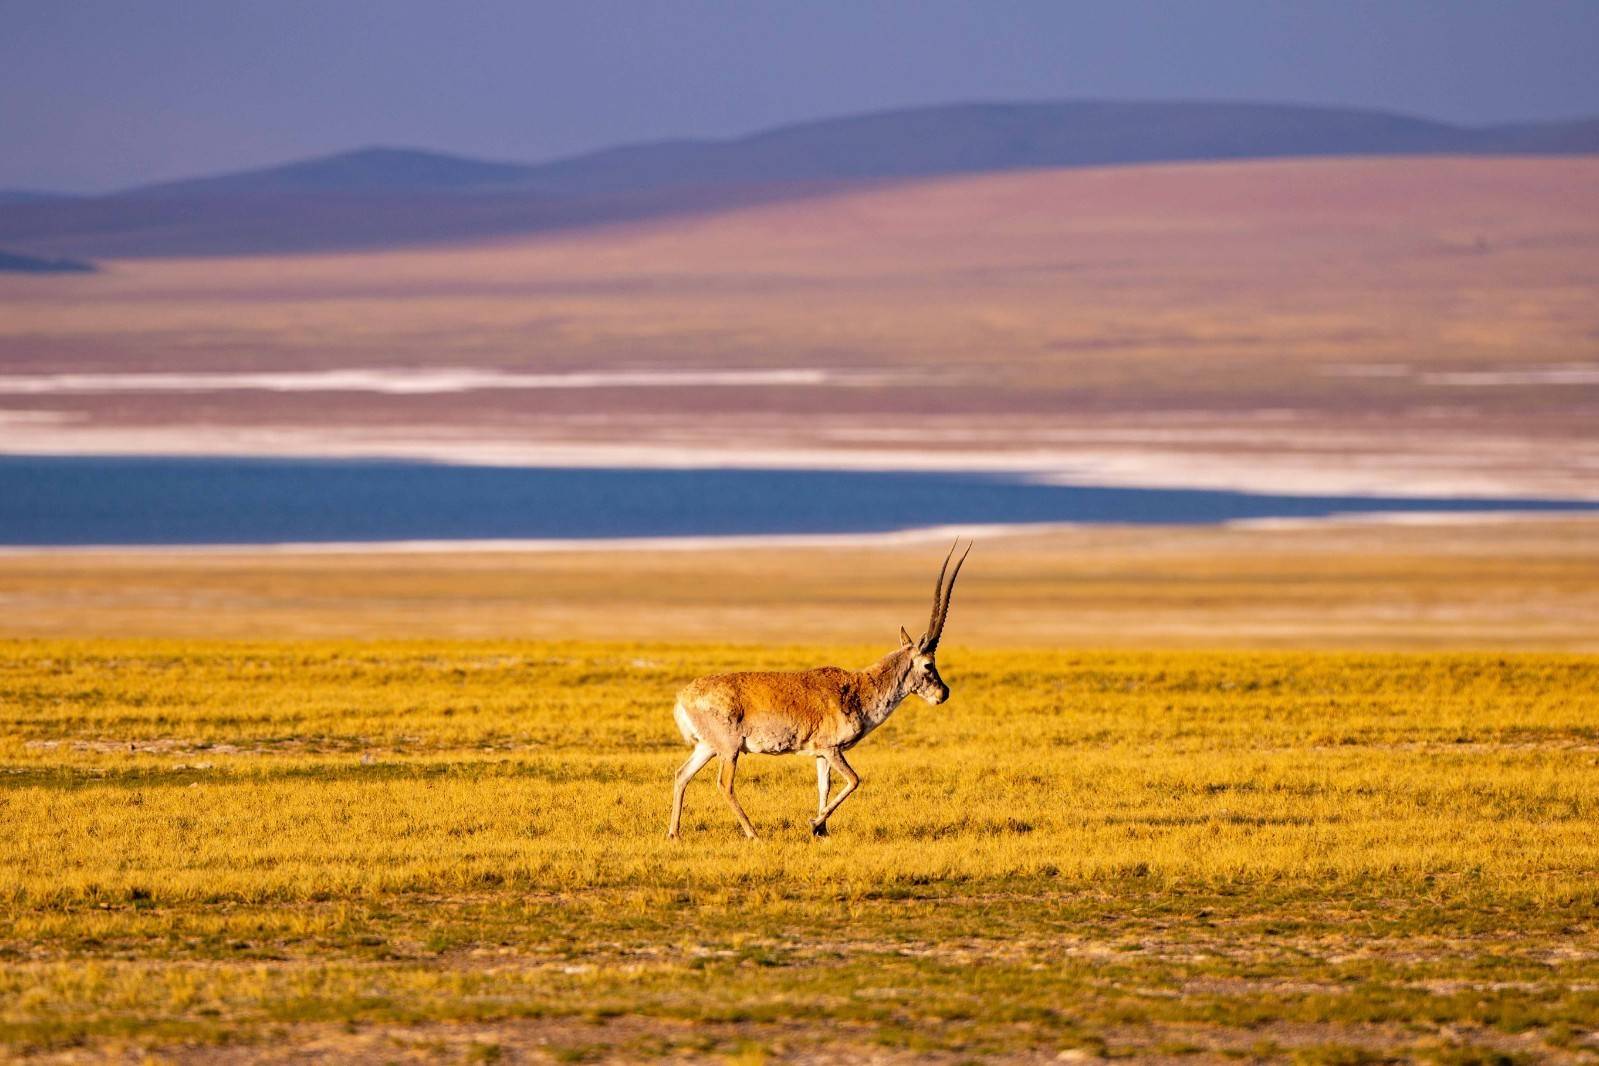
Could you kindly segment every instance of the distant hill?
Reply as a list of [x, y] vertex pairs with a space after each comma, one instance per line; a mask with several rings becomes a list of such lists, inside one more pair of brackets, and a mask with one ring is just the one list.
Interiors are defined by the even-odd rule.
[[42, 258], [6, 252], [0, 249], [0, 272], [31, 273], [73, 273], [92, 272], [96, 269], [93, 264], [79, 260]]
[[1323, 108], [1240, 104], [1083, 102], [1030, 104], [973, 104], [896, 111], [792, 125], [730, 141], [681, 141], [623, 147], [535, 167], [527, 184], [545, 191], [624, 191], [675, 186], [799, 180], [826, 181], [917, 177], [1034, 168], [1277, 156], [1421, 153], [1468, 149], [1466, 133], [1442, 124], [1381, 113]]
[[1599, 150], [1599, 118], [1560, 122], [1524, 123], [1490, 127], [1475, 131], [1474, 135], [1493, 146], [1492, 150], [1501, 154], [1592, 154]]
[[1599, 154], [1599, 119], [1471, 128], [1378, 111], [1328, 107], [1234, 103], [1069, 101], [1053, 103], [949, 105], [813, 121], [728, 140], [678, 140], [626, 146], [536, 165], [483, 161], [410, 149], [372, 148], [275, 167], [139, 187], [104, 197], [0, 205], [0, 240], [72, 254], [107, 255], [213, 254], [385, 246], [535, 231], [715, 209], [901, 179], [1037, 168], [1260, 158], [1372, 155]]
[[37, 203], [75, 199], [75, 197], [68, 195], [34, 190], [12, 189], [0, 189], [0, 205], [7, 204], [14, 204]]
[[481, 161], [439, 153], [400, 148], [373, 147], [284, 165], [217, 176], [168, 182], [125, 190], [120, 196], [177, 198], [264, 195], [391, 192], [432, 193], [515, 186], [524, 181], [531, 168], [525, 165]]
[[1599, 152], [1599, 120], [1470, 128], [1378, 111], [1311, 106], [1188, 102], [1072, 102], [1026, 104], [968, 104], [902, 110], [795, 124], [731, 140], [676, 140], [624, 146], [542, 164], [493, 163], [415, 150], [372, 148], [272, 168], [137, 188], [124, 195], [272, 192], [522, 190], [571, 195], [774, 182], [876, 179], [1035, 168], [1197, 160], [1337, 155], [1584, 153]]

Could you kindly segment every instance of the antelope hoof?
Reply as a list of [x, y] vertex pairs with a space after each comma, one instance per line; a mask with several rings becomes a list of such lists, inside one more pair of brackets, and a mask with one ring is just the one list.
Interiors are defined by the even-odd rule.
[[825, 837], [829, 836], [826, 822], [813, 822], [811, 826], [811, 835], [815, 837]]
[[668, 830], [666, 834], [666, 839], [671, 840], [675, 840], [679, 838], [679, 832], [676, 830]]

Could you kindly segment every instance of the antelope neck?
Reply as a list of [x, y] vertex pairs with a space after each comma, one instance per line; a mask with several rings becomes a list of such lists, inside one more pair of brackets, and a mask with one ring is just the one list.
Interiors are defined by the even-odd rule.
[[890, 653], [877, 663], [861, 672], [862, 688], [871, 695], [866, 702], [867, 715], [875, 724], [880, 724], [906, 697], [905, 684], [909, 676], [912, 663], [911, 649], [903, 648]]

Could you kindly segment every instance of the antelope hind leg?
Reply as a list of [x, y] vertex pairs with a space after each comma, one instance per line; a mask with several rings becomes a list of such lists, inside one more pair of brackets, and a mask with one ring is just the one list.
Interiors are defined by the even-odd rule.
[[680, 767], [675, 776], [672, 807], [667, 836], [670, 840], [678, 837], [684, 797], [687, 785], [714, 755], [714, 748], [702, 741], [697, 744], [687, 761]]

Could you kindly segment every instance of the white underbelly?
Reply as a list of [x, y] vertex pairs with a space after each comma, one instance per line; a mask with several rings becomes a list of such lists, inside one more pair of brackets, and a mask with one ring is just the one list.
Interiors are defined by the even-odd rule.
[[804, 746], [802, 739], [797, 730], [784, 729], [773, 730], [753, 733], [745, 737], [742, 746], [744, 751], [757, 754], [774, 754], [795, 753]]

